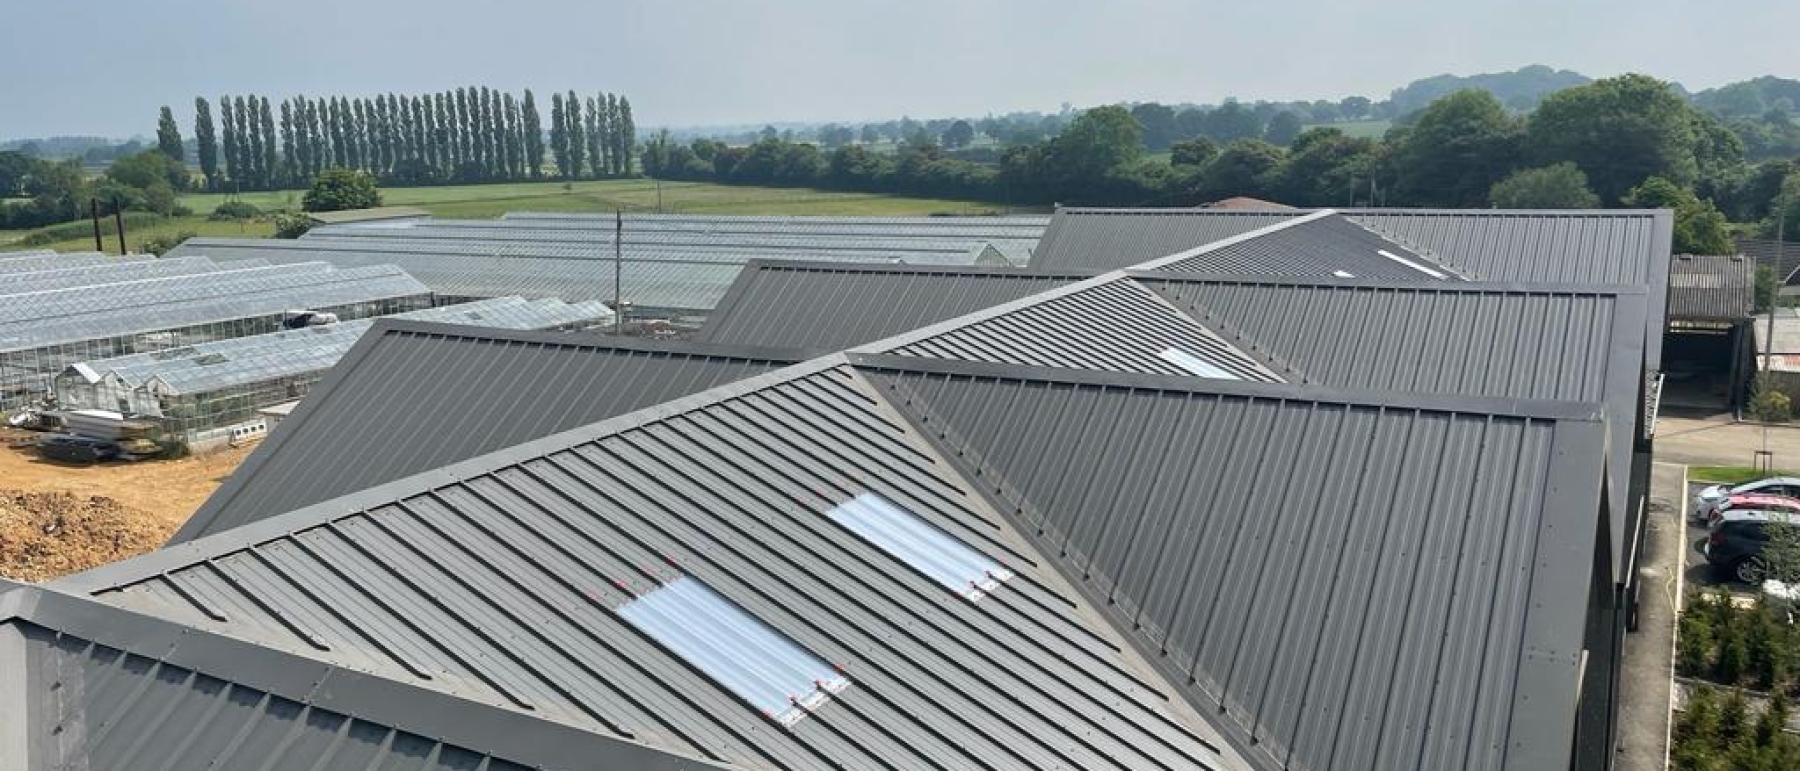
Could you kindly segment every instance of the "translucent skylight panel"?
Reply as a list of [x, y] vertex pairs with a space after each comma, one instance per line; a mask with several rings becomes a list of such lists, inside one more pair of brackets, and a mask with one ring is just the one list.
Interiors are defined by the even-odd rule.
[[942, 585], [972, 601], [977, 600], [1013, 575], [994, 561], [916, 515], [873, 493], [865, 492], [831, 510], [829, 514], [836, 522]]
[[685, 576], [623, 604], [617, 611], [625, 620], [784, 726], [791, 726], [834, 694], [842, 691], [850, 682], [826, 663], [693, 578]]
[[1383, 257], [1407, 267], [1430, 276], [1436, 279], [1443, 280], [1447, 278], [1446, 274], [1409, 259], [1385, 250], [1386, 249], [1377, 250], [1377, 254]]
[[1237, 380], [1242, 378], [1185, 351], [1172, 347], [1159, 352], [1158, 357], [1185, 370], [1190, 374], [1206, 378]]

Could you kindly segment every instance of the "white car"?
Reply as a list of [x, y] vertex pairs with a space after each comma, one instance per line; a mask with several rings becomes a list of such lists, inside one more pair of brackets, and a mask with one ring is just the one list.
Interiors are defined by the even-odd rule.
[[1792, 497], [1800, 497], [1800, 478], [1792, 477], [1770, 477], [1733, 486], [1721, 485], [1713, 485], [1702, 489], [1693, 497], [1691, 515], [1695, 522], [1705, 523], [1722, 502], [1734, 495], [1751, 493]]

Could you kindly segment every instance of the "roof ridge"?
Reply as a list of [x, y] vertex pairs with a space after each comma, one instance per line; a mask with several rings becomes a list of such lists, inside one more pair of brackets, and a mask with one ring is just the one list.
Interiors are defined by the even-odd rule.
[[1326, 219], [1338, 213], [1332, 209], [1319, 209], [1303, 215], [1291, 217], [1285, 220], [1235, 235], [1203, 244], [1130, 267], [1140, 270], [1155, 270], [1184, 261], [1193, 257], [1222, 249], [1289, 229]]

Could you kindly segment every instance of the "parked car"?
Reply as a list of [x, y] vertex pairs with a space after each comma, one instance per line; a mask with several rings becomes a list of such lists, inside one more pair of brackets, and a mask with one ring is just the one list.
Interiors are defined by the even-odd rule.
[[71, 434], [48, 434], [37, 439], [37, 448], [40, 455], [49, 459], [72, 463], [91, 463], [119, 458], [120, 448], [116, 442]]
[[1708, 537], [1696, 544], [1696, 548], [1705, 556], [1710, 566], [1723, 577], [1752, 585], [1760, 585], [1764, 579], [1765, 567], [1761, 556], [1773, 528], [1800, 528], [1800, 517], [1789, 513], [1752, 510], [1731, 510], [1722, 513], [1710, 524]]
[[1800, 478], [1790, 477], [1770, 477], [1733, 486], [1723, 485], [1713, 485], [1700, 490], [1692, 499], [1691, 516], [1696, 523], [1705, 523], [1716, 506], [1733, 495], [1758, 493], [1800, 498]]
[[1706, 524], [1716, 519], [1725, 511], [1738, 510], [1757, 510], [1800, 514], [1800, 498], [1758, 493], [1731, 495], [1716, 506], [1708, 517]]

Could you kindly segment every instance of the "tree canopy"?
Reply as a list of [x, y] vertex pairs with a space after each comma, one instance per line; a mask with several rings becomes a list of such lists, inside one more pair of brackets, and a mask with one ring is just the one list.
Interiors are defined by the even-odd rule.
[[1474, 208], [1486, 204], [1489, 190], [1517, 165], [1523, 128], [1498, 100], [1486, 91], [1463, 90], [1433, 102], [1399, 138], [1392, 162], [1396, 180], [1394, 191], [1402, 203]]
[[1574, 164], [1566, 162], [1514, 172], [1493, 185], [1489, 197], [1495, 207], [1517, 209], [1569, 209], [1592, 208], [1599, 206], [1601, 200], [1588, 186], [1587, 176]]
[[310, 212], [323, 212], [369, 208], [381, 206], [381, 199], [374, 177], [368, 173], [341, 168], [328, 168], [318, 174], [302, 200], [302, 210]]
[[1607, 203], [1618, 203], [1630, 189], [1655, 175], [1680, 185], [1692, 185], [1699, 174], [1695, 120], [1690, 107], [1668, 84], [1645, 75], [1624, 75], [1561, 91], [1546, 98], [1529, 117], [1527, 139], [1533, 159], [1542, 164], [1568, 162], [1578, 165], [1587, 175], [1596, 193]]

